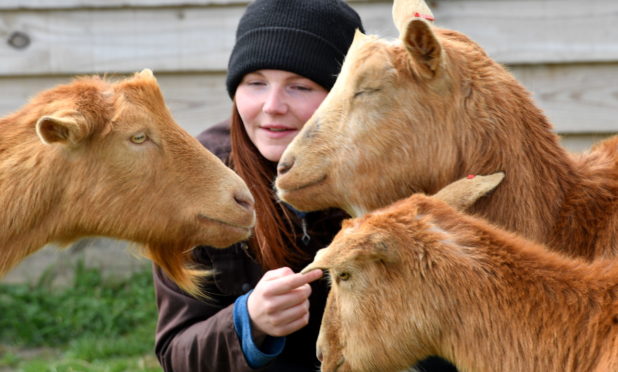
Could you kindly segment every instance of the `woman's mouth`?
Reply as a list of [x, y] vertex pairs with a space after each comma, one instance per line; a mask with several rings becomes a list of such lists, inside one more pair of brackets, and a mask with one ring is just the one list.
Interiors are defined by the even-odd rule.
[[281, 126], [273, 125], [269, 125], [267, 126], [261, 126], [260, 129], [262, 130], [270, 137], [278, 138], [297, 133], [299, 129], [292, 127]]

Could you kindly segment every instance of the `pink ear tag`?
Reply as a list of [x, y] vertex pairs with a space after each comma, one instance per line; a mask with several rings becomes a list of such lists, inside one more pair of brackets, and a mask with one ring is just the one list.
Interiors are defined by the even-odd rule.
[[419, 12], [415, 12], [413, 15], [414, 17], [419, 18], [423, 18], [429, 21], [435, 21], [435, 18], [433, 16], [425, 14], [420, 14]]

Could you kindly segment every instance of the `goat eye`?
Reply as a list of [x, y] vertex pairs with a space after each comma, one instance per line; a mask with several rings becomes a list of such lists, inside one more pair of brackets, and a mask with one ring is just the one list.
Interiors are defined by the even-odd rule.
[[347, 272], [342, 272], [338, 274], [338, 278], [343, 281], [346, 281], [350, 279], [350, 274]]
[[131, 135], [130, 141], [136, 144], [141, 144], [145, 142], [147, 138], [146, 134], [142, 133], [140, 133], [132, 136]]
[[361, 95], [366, 94], [371, 94], [377, 92], [381, 90], [381, 88], [364, 88], [354, 93], [353, 98], [356, 98]]

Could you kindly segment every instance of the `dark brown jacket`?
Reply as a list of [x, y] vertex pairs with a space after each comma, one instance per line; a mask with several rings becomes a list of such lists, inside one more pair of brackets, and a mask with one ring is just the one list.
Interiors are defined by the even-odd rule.
[[[240, 243], [226, 249], [216, 249], [208, 247], [198, 247], [195, 251], [196, 260], [207, 267], [212, 267], [217, 273], [214, 278], [204, 283], [204, 290], [211, 296], [211, 300], [203, 301], [187, 295], [165, 276], [159, 268], [155, 267], [154, 276], [159, 314], [156, 337], [156, 353], [165, 371], [186, 372], [214, 371], [218, 372], [235, 371], [254, 371], [248, 366], [241, 349], [240, 341], [234, 330], [232, 312], [235, 299], [254, 287], [263, 274], [262, 268], [252, 260], [247, 251], [245, 243]], [[315, 372], [320, 364], [315, 357], [315, 345], [328, 289], [325, 279], [312, 283], [309, 325], [286, 337], [286, 345], [281, 355], [261, 371]], [[328, 245], [340, 227], [344, 214], [339, 211], [332, 211], [310, 213], [305, 217], [311, 239], [305, 249], [313, 256], [317, 250]], [[222, 123], [203, 132], [198, 138], [207, 148], [226, 162], [230, 152], [228, 123]], [[309, 260], [291, 269], [298, 271], [307, 264]], [[297, 224], [299, 240], [302, 235], [298, 219]], [[299, 241], [299, 246], [305, 244]]]

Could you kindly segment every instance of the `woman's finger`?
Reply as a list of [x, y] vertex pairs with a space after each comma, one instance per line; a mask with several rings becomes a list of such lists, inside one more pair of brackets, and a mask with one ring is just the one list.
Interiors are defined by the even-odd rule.
[[273, 296], [264, 296], [263, 300], [265, 312], [269, 314], [273, 314], [298, 305], [308, 300], [311, 293], [311, 287], [307, 284], [300, 287], [279, 295]]
[[317, 279], [317, 276], [321, 276], [321, 270], [317, 270], [306, 274], [294, 274], [281, 277], [271, 280], [269, 284], [269, 295], [277, 295], [289, 292], [292, 290], [307, 284]]
[[293, 270], [288, 267], [281, 267], [281, 268], [270, 270], [266, 272], [263, 276], [261, 280], [269, 281], [271, 280], [275, 280], [282, 277], [288, 276], [294, 274]]

